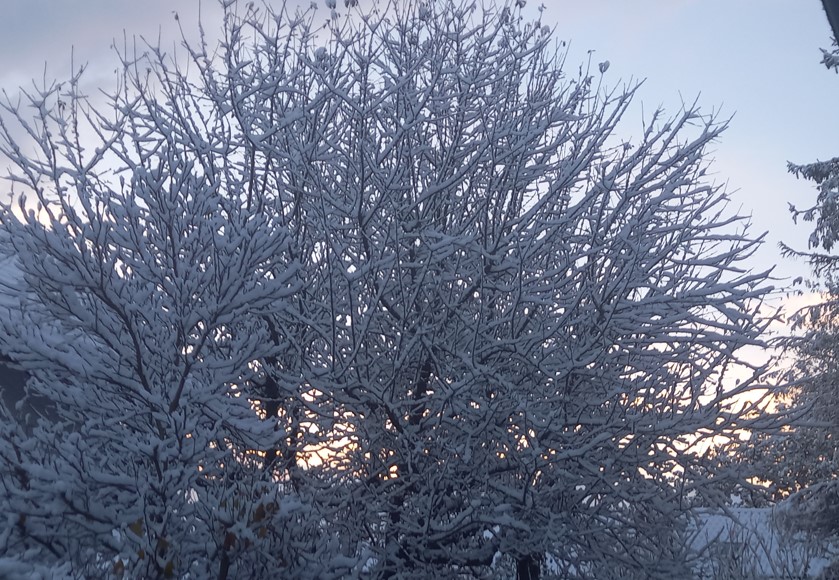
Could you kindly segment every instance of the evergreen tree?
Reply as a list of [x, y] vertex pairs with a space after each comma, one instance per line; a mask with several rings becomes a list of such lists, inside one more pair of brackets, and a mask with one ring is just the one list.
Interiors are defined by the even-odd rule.
[[[780, 402], [781, 410], [789, 414], [792, 423], [779, 434], [768, 437], [756, 436], [742, 453], [756, 466], [756, 478], [768, 484], [769, 496], [780, 499], [807, 487], [839, 476], [839, 278], [839, 259], [831, 252], [839, 238], [839, 157], [806, 164], [789, 164], [789, 171], [796, 176], [813, 182], [817, 191], [816, 204], [802, 211], [790, 203], [790, 209], [794, 220], [802, 219], [815, 225], [809, 239], [809, 250], [803, 252], [781, 245], [786, 257], [803, 258], [809, 262], [817, 279], [810, 287], [823, 294], [824, 300], [812, 307], [805, 308], [792, 317], [793, 328], [798, 334], [783, 341], [792, 362], [787, 376], [791, 388]], [[823, 62], [828, 69], [839, 72], [839, 47], [831, 51], [823, 51]], [[828, 16], [837, 16], [839, 9], [835, 2], [824, 2]]]

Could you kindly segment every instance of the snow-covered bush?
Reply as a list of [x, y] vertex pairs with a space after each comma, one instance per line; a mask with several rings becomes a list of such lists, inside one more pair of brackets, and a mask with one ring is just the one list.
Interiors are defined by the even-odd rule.
[[808, 530], [792, 529], [787, 519], [788, 510], [780, 508], [750, 508], [738, 507], [723, 509], [699, 509], [694, 512], [691, 527], [691, 545], [696, 557], [692, 567], [695, 577], [704, 580], [738, 580], [788, 578], [817, 578], [827, 570], [832, 559], [837, 553], [837, 547], [823, 537]]
[[[14, 295], [20, 306], [3, 326], [2, 349], [32, 374], [29, 390], [54, 402], [58, 420], [43, 420], [31, 436], [10, 420], [0, 439], [1, 558], [66, 563], [90, 574], [244, 577], [445, 577], [489, 574], [507, 561], [520, 577], [535, 578], [548, 563], [567, 576], [673, 577], [687, 572], [681, 522], [692, 498], [724, 479], [704, 457], [708, 441], [720, 442], [759, 421], [761, 368], [747, 370], [736, 387], [726, 379], [744, 345], [762, 345], [760, 304], [768, 289], [766, 272], [750, 272], [747, 261], [760, 241], [746, 235], [746, 221], [728, 210], [724, 191], [706, 175], [706, 150], [726, 125], [690, 106], [669, 119], [657, 111], [630, 142], [617, 134], [638, 87], [608, 89], [602, 72], [567, 72], [549, 29], [510, 6], [480, 10], [476, 4], [444, 1], [374, 10], [347, 20], [333, 15], [322, 29], [310, 13], [228, 10], [221, 46], [188, 46], [189, 68], [152, 48], [146, 56], [123, 55], [123, 74], [109, 107], [90, 108], [75, 78], [28, 96], [36, 116], [9, 104], [0, 149], [11, 161], [28, 203], [3, 208], [0, 221], [22, 277]], [[9, 117], [28, 131], [37, 151], [16, 142]]]
[[819, 482], [793, 494], [778, 505], [778, 515], [784, 526], [793, 531], [807, 531], [826, 538], [839, 535], [839, 480], [833, 479]]

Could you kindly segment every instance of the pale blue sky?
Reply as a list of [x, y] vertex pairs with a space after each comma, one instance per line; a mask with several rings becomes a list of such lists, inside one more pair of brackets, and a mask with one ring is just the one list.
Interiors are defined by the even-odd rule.
[[[724, 116], [735, 115], [730, 129], [715, 148], [717, 178], [728, 181], [734, 205], [753, 216], [754, 232], [769, 231], [767, 242], [754, 263], [756, 269], [778, 264], [778, 274], [793, 276], [807, 273], [806, 266], [781, 260], [776, 245], [781, 240], [804, 249], [809, 226], [793, 226], [786, 207], [789, 200], [802, 208], [814, 199], [813, 187], [786, 174], [786, 161], [805, 162], [839, 155], [839, 75], [828, 73], [820, 63], [820, 48], [830, 46], [830, 31], [818, 0], [542, 0], [546, 7], [544, 21], [557, 24], [557, 36], [571, 42], [569, 65], [575, 67], [593, 49], [595, 62], [609, 59], [608, 84], [618, 84], [621, 80], [646, 79], [640, 94], [647, 112], [659, 105], [675, 113], [682, 100], [693, 101], [698, 94], [704, 111], [721, 110]], [[69, 69], [69, 50], [74, 47], [77, 61], [90, 63], [89, 86], [108, 84], [117, 63], [109, 47], [114, 37], [122, 38], [123, 32], [173, 40], [176, 29], [172, 11], [179, 11], [183, 25], [194, 31], [198, 0], [0, 0], [0, 87], [11, 90], [33, 77], [40, 77], [48, 60], [50, 75], [63, 76]], [[220, 11], [215, 0], [203, 0], [204, 24], [211, 30]], [[638, 134], [641, 121], [639, 108], [626, 119], [625, 132]], [[529, 0], [526, 11], [535, 16], [539, 0]]]

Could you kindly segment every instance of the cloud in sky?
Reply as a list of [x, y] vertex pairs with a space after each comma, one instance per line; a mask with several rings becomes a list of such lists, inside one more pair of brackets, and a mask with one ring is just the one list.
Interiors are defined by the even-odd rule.
[[115, 41], [121, 47], [124, 38], [143, 37], [153, 42], [161, 37], [164, 47], [178, 41], [179, 33], [174, 14], [178, 13], [187, 33], [195, 36], [198, 14], [214, 27], [220, 20], [221, 9], [216, 1], [208, 0], [59, 0], [3, 0], [0, 14], [0, 86], [8, 90], [28, 84], [32, 78], [41, 79], [46, 62], [48, 77], [64, 77], [70, 72], [71, 51], [77, 64], [87, 64], [92, 75], [112, 78], [117, 62], [116, 54], [111, 47]]
[[[839, 79], [820, 66], [819, 48], [829, 46], [830, 31], [818, 0], [637, 0], [618, 2], [613, 0], [542, 0], [547, 5], [542, 21], [556, 25], [558, 37], [570, 41], [569, 68], [588, 58], [587, 50], [594, 49], [593, 63], [610, 60], [607, 82], [613, 85], [632, 78], [646, 80], [640, 94], [647, 114], [659, 104], [675, 114], [682, 100], [693, 101], [698, 94], [705, 112], [721, 109], [723, 116], [735, 115], [731, 127], [716, 149], [716, 175], [731, 184], [733, 205], [754, 216], [755, 232], [769, 231], [768, 242], [759, 255], [755, 267], [762, 268], [779, 263], [779, 273], [793, 277], [807, 272], [804, 264], [780, 261], [776, 243], [783, 240], [803, 249], [808, 233], [807, 225], [794, 227], [786, 210], [788, 200], [802, 207], [815, 197], [810, 183], [797, 181], [786, 173], [786, 160], [802, 162], [839, 155], [839, 106]], [[219, 3], [210, 0], [3, 0], [0, 17], [0, 87], [13, 91], [33, 77], [40, 78], [48, 61], [48, 76], [65, 76], [70, 70], [70, 49], [74, 49], [76, 61], [89, 63], [88, 87], [107, 85], [118, 62], [110, 46], [113, 39], [142, 34], [150, 39], [162, 38], [164, 46], [174, 46], [180, 33], [172, 12], [178, 12], [186, 33], [196, 35], [199, 8], [208, 31], [217, 29], [221, 21]], [[640, 109], [627, 119], [629, 133], [640, 133]], [[536, 19], [540, 0], [528, 1], [525, 16]], [[328, 13], [323, 0], [317, 0], [323, 17]], [[311, 0], [299, 0], [300, 6], [307, 7]]]

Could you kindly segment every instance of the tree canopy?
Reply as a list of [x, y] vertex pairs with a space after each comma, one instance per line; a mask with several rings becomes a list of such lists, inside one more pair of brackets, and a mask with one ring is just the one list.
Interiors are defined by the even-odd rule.
[[[764, 345], [761, 305], [770, 288], [766, 272], [751, 272], [748, 261], [761, 239], [747, 234], [747, 221], [729, 210], [724, 189], [707, 176], [707, 151], [726, 124], [690, 105], [671, 117], [656, 111], [630, 140], [624, 119], [638, 87], [609, 88], [604, 67], [566, 68], [564, 54], [545, 23], [525, 21], [514, 4], [482, 9], [473, 2], [444, 1], [389, 6], [345, 18], [334, 11], [321, 28], [315, 12], [229, 6], [220, 45], [187, 45], [184, 61], [155, 48], [123, 54], [119, 85], [104, 106], [95, 106], [79, 91], [79, 76], [24, 94], [24, 104], [5, 103], [0, 150], [15, 166], [10, 179], [26, 196], [0, 210], [3, 245], [21, 273], [9, 319], [1, 322], [0, 349], [30, 373], [28, 392], [53, 402], [55, 415], [28, 431], [7, 412], [0, 439], [0, 570], [55, 568], [92, 577], [502, 577], [537, 578], [543, 569], [570, 578], [672, 577], [688, 573], [690, 555], [683, 535], [688, 507], [732, 474], [716, 471], [705, 450], [762, 421], [763, 371], [740, 359], [739, 348]], [[15, 138], [22, 128], [35, 150]]]

